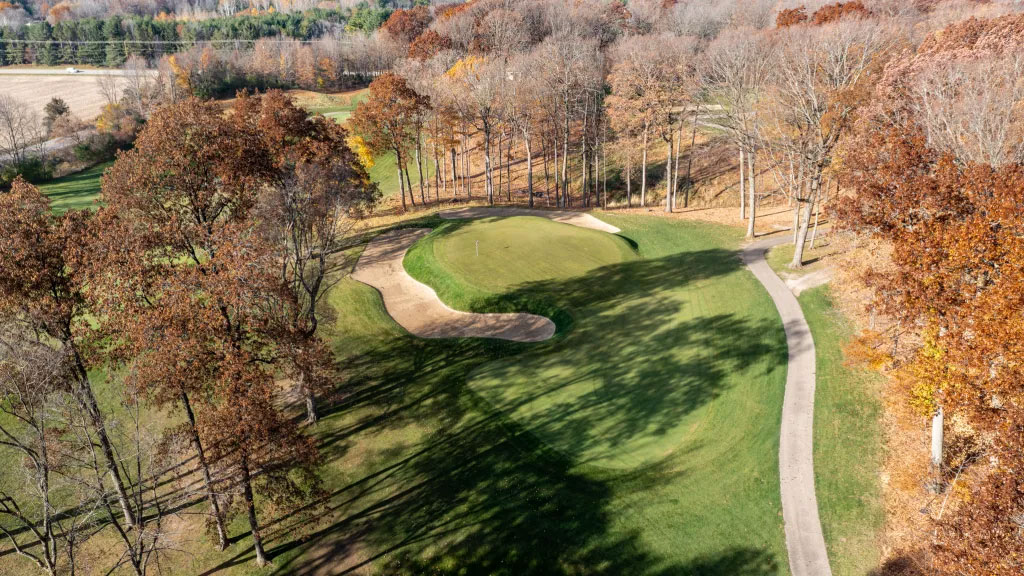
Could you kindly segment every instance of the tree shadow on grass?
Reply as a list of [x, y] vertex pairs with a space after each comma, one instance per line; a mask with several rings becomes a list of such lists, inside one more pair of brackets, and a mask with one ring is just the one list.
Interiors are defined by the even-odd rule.
[[[721, 314], [677, 320], [689, 301], [679, 298], [679, 289], [691, 283], [731, 273], [741, 266], [734, 252], [706, 250], [604, 267], [583, 278], [526, 285], [477, 306], [534, 310], [544, 306], [558, 315], [559, 335], [547, 344], [525, 344], [479, 339], [428, 340], [399, 335], [345, 362], [347, 397], [324, 416], [318, 437], [323, 458], [349, 472], [317, 506], [267, 521], [265, 539], [277, 574], [451, 574], [542, 575], [597, 574], [758, 576], [779, 573], [780, 561], [772, 551], [723, 545], [723, 550], [695, 558], [681, 550], [679, 558], [666, 558], [651, 550], [638, 529], [622, 527], [616, 503], [624, 491], [684, 481], [694, 471], [654, 461], [640, 469], [602, 473], [586, 466], [586, 450], [574, 452], [550, 440], [559, 436], [583, 445], [626, 446], [637, 437], [672, 433], [678, 420], [722, 394], [734, 382], [731, 371], [750, 366], [785, 366], [785, 346], [779, 323]], [[466, 382], [495, 370], [509, 370], [498, 382], [513, 387], [512, 379], [526, 378], [561, 363], [580, 367], [563, 380], [526, 380], [527, 386], [507, 398], [476, 390]], [[206, 574], [251, 561], [247, 548]], [[509, 413], [530, 402], [542, 407], [529, 418], [513, 418]], [[578, 379], [586, 379], [587, 392], [557, 398]], [[398, 433], [410, 427], [427, 431], [410, 439]], [[696, 348], [701, 352], [678, 355], [677, 350]]]

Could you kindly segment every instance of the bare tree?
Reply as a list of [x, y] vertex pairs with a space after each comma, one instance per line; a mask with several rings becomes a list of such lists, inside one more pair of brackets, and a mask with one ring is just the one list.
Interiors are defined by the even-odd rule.
[[120, 101], [122, 92], [118, 78], [112, 74], [102, 74], [96, 77], [96, 85], [98, 90], [108, 105], [116, 104]]
[[790, 27], [780, 32], [780, 49], [777, 64], [774, 68], [772, 90], [773, 124], [761, 127], [761, 143], [774, 148], [783, 147], [803, 165], [805, 182], [800, 182], [795, 188], [797, 193], [796, 216], [797, 230], [795, 252], [790, 268], [802, 268], [804, 244], [813, 207], [819, 196], [824, 171], [830, 166], [835, 148], [848, 128], [853, 114], [863, 103], [870, 91], [864, 85], [874, 79], [869, 73], [885, 54], [891, 37], [877, 23], [860, 20], [846, 20], [818, 27]]
[[[757, 198], [754, 180], [758, 139], [758, 101], [768, 80], [777, 44], [768, 40], [754, 28], [737, 28], [722, 33], [707, 49], [704, 70], [705, 82], [708, 86], [708, 95], [722, 103], [721, 119], [746, 162], [748, 174], [746, 180], [749, 191], [749, 214], [747, 236], [751, 239], [754, 234]], [[741, 187], [740, 192], [742, 205], [744, 167], [741, 159], [740, 168]]]
[[[95, 508], [73, 497], [60, 471], [62, 467], [60, 431], [63, 426], [60, 408], [69, 406], [62, 401], [70, 390], [67, 384], [70, 375], [66, 359], [60, 351], [41, 342], [31, 333], [6, 323], [0, 337], [0, 450], [7, 453], [6, 462], [21, 461], [21, 466], [11, 466], [10, 470], [20, 469], [24, 475], [24, 490], [11, 493], [0, 490], [0, 534], [6, 536], [17, 554], [32, 561], [44, 573], [54, 576], [59, 573], [73, 575], [76, 571], [75, 553], [79, 543], [93, 533]], [[77, 510], [75, 514], [60, 514], [56, 507], [58, 498], [65, 505], [73, 503]]]
[[1000, 165], [1011, 163], [1024, 163], [1024, 63], [1024, 54], [1011, 52], [1001, 56], [974, 58], [968, 60], [944, 59], [934, 62], [916, 74], [911, 86], [914, 98], [912, 106], [915, 117], [924, 130], [931, 147], [952, 153], [961, 161]]
[[27, 160], [31, 146], [42, 138], [42, 127], [37, 114], [22, 102], [6, 94], [0, 94], [0, 163], [9, 161], [15, 164], [19, 164]]
[[130, 102], [135, 113], [143, 117], [148, 116], [153, 106], [155, 87], [153, 76], [144, 58], [131, 54], [122, 68], [126, 72], [123, 96]]

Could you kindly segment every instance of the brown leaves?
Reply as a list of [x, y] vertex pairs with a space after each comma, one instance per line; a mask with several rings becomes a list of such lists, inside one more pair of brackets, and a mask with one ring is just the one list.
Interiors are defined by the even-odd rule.
[[0, 194], [0, 230], [5, 231], [0, 237], [0, 316], [24, 321], [32, 328], [59, 340], [71, 338], [73, 325], [82, 303], [79, 284], [72, 276], [67, 260], [81, 234], [82, 216], [71, 215], [56, 217], [51, 214], [49, 201], [35, 187], [20, 179], [15, 180], [9, 193]]
[[357, 106], [351, 121], [354, 128], [364, 139], [372, 151], [379, 152], [390, 150], [405, 152], [411, 146], [416, 135], [414, 127], [430, 102], [427, 98], [416, 93], [407, 83], [404, 78], [392, 73], [385, 73], [374, 80], [369, 87], [369, 97]]
[[848, 158], [850, 182], [858, 192], [842, 206], [841, 217], [846, 225], [885, 237], [894, 244], [892, 267], [872, 278], [881, 303], [891, 302], [887, 311], [926, 333], [925, 343], [903, 372], [917, 402], [926, 409], [940, 403], [947, 413], [964, 416], [989, 442], [988, 455], [995, 462], [969, 490], [970, 498], [938, 525], [941, 537], [935, 554], [944, 573], [1020, 574], [1021, 527], [1016, 520], [1024, 512], [1019, 479], [1024, 423], [1024, 363], [1024, 223], [1019, 215], [1024, 195], [1024, 167], [956, 163], [951, 156], [930, 150], [920, 131], [875, 133]]

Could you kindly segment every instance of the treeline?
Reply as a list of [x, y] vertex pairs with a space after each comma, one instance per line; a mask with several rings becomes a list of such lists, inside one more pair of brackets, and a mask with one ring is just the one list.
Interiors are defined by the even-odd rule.
[[194, 21], [185, 21], [147, 16], [115, 16], [105, 19], [89, 18], [59, 21], [54, 25], [44, 21], [21, 27], [5, 27], [0, 30], [0, 65], [36, 64], [45, 66], [64, 65], [121, 66], [129, 56], [136, 55], [151, 61], [165, 55], [188, 49], [199, 44], [230, 48], [234, 45], [248, 45], [261, 38], [280, 37], [299, 40], [312, 40], [343, 29], [351, 13], [348, 9], [317, 9], [302, 12], [231, 16]]
[[240, 89], [297, 88], [321, 91], [337, 90], [366, 85], [371, 79], [389, 68], [401, 54], [401, 47], [385, 34], [367, 35], [356, 33], [333, 36], [310, 42], [296, 40], [262, 39], [245, 48], [219, 49], [209, 46], [195, 47], [163, 58], [156, 64], [168, 97], [175, 99], [191, 95], [207, 98], [229, 95]]

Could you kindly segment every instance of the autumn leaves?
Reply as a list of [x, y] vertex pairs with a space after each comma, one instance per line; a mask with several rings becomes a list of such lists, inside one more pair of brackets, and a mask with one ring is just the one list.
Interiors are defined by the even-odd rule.
[[[316, 447], [282, 403], [278, 380], [287, 379], [305, 401], [308, 421], [316, 421], [317, 400], [337, 383], [332, 357], [318, 336], [323, 295], [335, 279], [334, 257], [353, 217], [376, 201], [378, 192], [346, 141], [347, 131], [323, 117], [310, 118], [280, 93], [239, 98], [227, 115], [216, 105], [191, 99], [170, 105], [153, 115], [132, 150], [121, 155], [103, 179], [103, 206], [94, 217], [78, 212], [54, 219], [37, 190], [21, 181], [2, 200], [0, 222], [7, 235], [1, 257], [0, 311], [6, 324], [21, 326], [23, 338], [72, 351], [76, 396], [91, 419], [92, 433], [103, 439], [107, 420], [92, 394], [95, 374], [105, 370], [121, 374], [126, 396], [187, 417], [180, 431], [195, 457], [221, 549], [227, 545], [225, 521], [235, 507], [248, 517], [257, 563], [265, 563], [259, 518], [260, 502], [271, 500], [279, 506], [306, 500], [318, 490]], [[122, 527], [136, 573], [142, 574], [153, 551], [160, 549], [158, 530], [145, 542], [135, 542], [128, 529], [148, 530], [156, 501], [131, 497], [141, 477], [123, 471], [116, 446], [102, 450], [110, 486], [122, 501], [122, 513], [109, 519]]]

